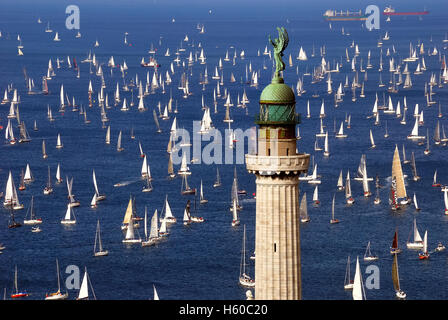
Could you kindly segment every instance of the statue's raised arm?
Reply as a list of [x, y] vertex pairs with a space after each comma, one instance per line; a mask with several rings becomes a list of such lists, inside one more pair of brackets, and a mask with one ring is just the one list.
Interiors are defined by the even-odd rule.
[[284, 27], [278, 28], [280, 27], [277, 27], [279, 38], [273, 40], [272, 42], [270, 35], [269, 36], [269, 40], [272, 45], [274, 49], [274, 57], [276, 64], [275, 78], [276, 77], [280, 77], [280, 72], [284, 70], [285, 68], [285, 64], [282, 60], [283, 52], [287, 46], [289, 42], [289, 38], [287, 33]]

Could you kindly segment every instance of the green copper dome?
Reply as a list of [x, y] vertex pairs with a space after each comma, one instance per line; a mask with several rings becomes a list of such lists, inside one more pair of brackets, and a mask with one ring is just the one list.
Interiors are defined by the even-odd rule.
[[[267, 104], [295, 104], [295, 97], [294, 93], [290, 87], [281, 81], [273, 81], [276, 79], [273, 79], [272, 83], [265, 87], [262, 92], [260, 98], [260, 103], [262, 104], [266, 103]], [[280, 78], [279, 80], [284, 80]]]
[[295, 113], [295, 96], [293, 91], [289, 86], [284, 83], [281, 72], [285, 69], [285, 65], [281, 58], [283, 56], [283, 52], [289, 41], [288, 34], [284, 28], [277, 28], [279, 34], [279, 38], [272, 41], [269, 35], [269, 39], [274, 48], [274, 56], [276, 64], [276, 69], [272, 80], [270, 84], [264, 88], [260, 96], [260, 113], [256, 115], [255, 122], [260, 125], [277, 126], [287, 125], [288, 126], [295, 125], [300, 122], [300, 116]]

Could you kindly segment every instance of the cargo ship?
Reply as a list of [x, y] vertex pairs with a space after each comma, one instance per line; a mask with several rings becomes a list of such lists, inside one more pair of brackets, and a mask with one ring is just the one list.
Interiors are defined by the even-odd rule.
[[367, 20], [368, 16], [362, 13], [362, 11], [360, 10], [356, 12], [351, 12], [348, 10], [346, 11], [326, 10], [323, 16], [327, 21], [360, 21]]
[[426, 11], [414, 12], [396, 12], [395, 9], [390, 6], [387, 6], [383, 11], [383, 15], [391, 16], [398, 15], [425, 15], [429, 14], [429, 11], [424, 10]]

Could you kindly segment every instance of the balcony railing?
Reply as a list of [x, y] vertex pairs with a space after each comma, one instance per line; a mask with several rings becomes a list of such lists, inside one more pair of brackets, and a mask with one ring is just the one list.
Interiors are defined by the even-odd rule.
[[289, 156], [262, 156], [246, 154], [246, 166], [249, 171], [254, 171], [261, 172], [266, 174], [270, 174], [282, 172], [291, 173], [289, 172], [299, 173], [308, 171], [310, 156], [309, 154], [301, 154]]

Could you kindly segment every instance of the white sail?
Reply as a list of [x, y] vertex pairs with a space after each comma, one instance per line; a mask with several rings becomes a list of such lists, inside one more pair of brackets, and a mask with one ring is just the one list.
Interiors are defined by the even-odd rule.
[[422, 242], [422, 239], [417, 228], [416, 219], [414, 219], [414, 230], [413, 235], [414, 243], [421, 242]]
[[32, 179], [31, 171], [29, 165], [30, 164], [27, 164], [25, 173], [24, 177], [24, 181], [31, 181]]
[[356, 269], [354, 279], [353, 289], [352, 294], [353, 300], [363, 300], [366, 298], [365, 297], [363, 293], [363, 287], [361, 271], [360, 272], [359, 258], [357, 257], [356, 265]]
[[144, 177], [148, 176], [148, 171], [149, 167], [147, 163], [147, 159], [146, 154], [144, 157], [142, 166], [141, 171], [141, 176]]
[[422, 249], [423, 253], [427, 253], [427, 232], [426, 230], [424, 235], [423, 242], [423, 247]]
[[79, 300], [83, 299], [87, 299], [89, 298], [88, 289], [88, 280], [87, 269], [85, 269], [85, 271], [80, 289], [77, 299]]
[[158, 214], [157, 209], [156, 209], [153, 215], [151, 220], [151, 224], [149, 238], [157, 238], [159, 237], [158, 222]]
[[5, 206], [10, 205], [11, 205], [15, 206], [20, 205], [18, 200], [17, 191], [13, 180], [11, 171], [9, 171], [9, 174], [6, 187], [5, 197], [4, 204]]
[[153, 284], [154, 298], [153, 300], [160, 300], [158, 294], [154, 285]]
[[444, 199], [445, 211], [448, 215], [448, 189], [445, 188], [444, 193]]
[[106, 133], [106, 137], [105, 140], [106, 144], [110, 144], [110, 127], [109, 125]]

